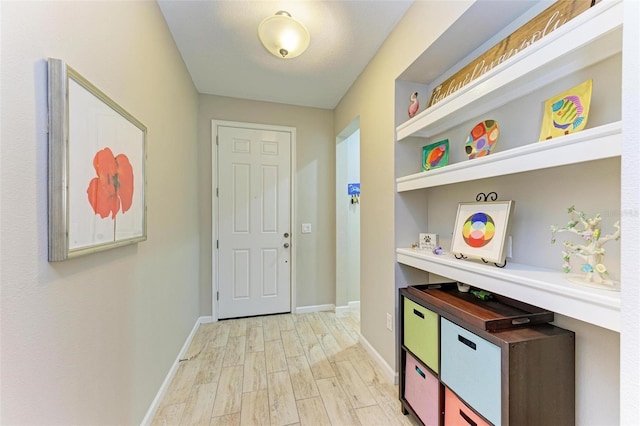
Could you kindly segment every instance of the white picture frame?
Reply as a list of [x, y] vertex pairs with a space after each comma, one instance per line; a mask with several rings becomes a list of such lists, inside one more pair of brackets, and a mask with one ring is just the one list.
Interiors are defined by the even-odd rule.
[[48, 58], [49, 137], [48, 142], [48, 261], [58, 261], [143, 241], [147, 239], [146, 220], [146, 127], [78, 73], [59, 59]]
[[493, 262], [499, 264], [504, 264], [506, 257], [506, 241], [510, 231], [510, 223], [516, 201], [510, 200], [508, 201], [497, 201], [459, 204], [455, 222], [451, 246], [451, 252], [456, 255], [471, 258], [480, 259], [486, 262]]

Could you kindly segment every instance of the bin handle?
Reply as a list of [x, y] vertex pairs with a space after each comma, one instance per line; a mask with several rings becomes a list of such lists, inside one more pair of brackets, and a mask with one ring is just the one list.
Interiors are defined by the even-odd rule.
[[470, 425], [473, 426], [477, 426], [477, 423], [472, 420], [469, 416], [460, 409], [459, 412], [460, 416]]
[[459, 341], [469, 347], [474, 350], [476, 350], [476, 344], [470, 340], [460, 335], [458, 335], [458, 341]]

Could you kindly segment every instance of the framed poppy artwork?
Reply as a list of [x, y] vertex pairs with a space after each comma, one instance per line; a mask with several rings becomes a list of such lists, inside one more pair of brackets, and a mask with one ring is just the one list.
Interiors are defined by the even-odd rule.
[[49, 232], [48, 261], [59, 261], [146, 240], [145, 162], [146, 158], [146, 127], [78, 73], [59, 59], [49, 58], [48, 63], [49, 142], [48, 151], [48, 224]]
[[448, 165], [449, 155], [449, 139], [443, 140], [423, 147], [422, 152], [422, 170], [427, 171], [436, 168]]
[[577, 132], [584, 129], [586, 125], [590, 107], [592, 88], [592, 80], [590, 79], [578, 85], [547, 100], [544, 105], [543, 120], [539, 141], [542, 141], [558, 137]]
[[458, 209], [452, 240], [451, 252], [457, 255], [484, 260], [486, 262], [504, 263], [506, 256], [506, 239], [509, 234], [511, 217], [515, 206], [515, 200], [473, 203], [460, 203]]

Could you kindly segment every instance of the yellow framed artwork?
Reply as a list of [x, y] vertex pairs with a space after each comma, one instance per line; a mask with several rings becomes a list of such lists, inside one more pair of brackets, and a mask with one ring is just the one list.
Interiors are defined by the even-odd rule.
[[544, 107], [542, 126], [539, 141], [547, 140], [583, 130], [586, 125], [591, 100], [592, 88], [592, 78], [578, 85], [549, 99], [545, 102]]

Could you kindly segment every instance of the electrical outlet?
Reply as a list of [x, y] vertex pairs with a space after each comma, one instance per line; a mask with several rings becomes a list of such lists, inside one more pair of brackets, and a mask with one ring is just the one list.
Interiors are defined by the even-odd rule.
[[511, 259], [513, 255], [512, 252], [512, 237], [510, 234], [508, 238], [507, 248], [507, 252], [506, 257]]
[[389, 331], [392, 331], [393, 329], [393, 318], [391, 314], [387, 312], [386, 317], [386, 326]]

